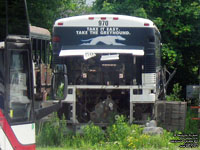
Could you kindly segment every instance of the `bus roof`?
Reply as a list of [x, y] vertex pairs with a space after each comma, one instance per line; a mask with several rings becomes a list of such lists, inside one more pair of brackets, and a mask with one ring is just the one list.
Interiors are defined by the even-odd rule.
[[80, 27], [87, 26], [99, 26], [98, 21], [101, 20], [105, 21], [109, 21], [108, 27], [146, 27], [157, 28], [151, 20], [137, 17], [123, 15], [105, 14], [90, 14], [92, 15], [87, 15], [77, 16], [60, 19], [55, 22], [54, 27], [59, 26], [66, 26], [70, 27], [73, 26], [77, 27], [82, 26]]
[[47, 29], [39, 27], [34, 26], [30, 26], [30, 32], [31, 38], [37, 38], [45, 40], [50, 40], [51, 39], [51, 35], [49, 31]]

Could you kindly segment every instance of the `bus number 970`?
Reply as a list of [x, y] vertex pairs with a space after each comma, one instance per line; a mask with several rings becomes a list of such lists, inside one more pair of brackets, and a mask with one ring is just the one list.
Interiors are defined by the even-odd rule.
[[99, 25], [100, 26], [108, 26], [108, 21], [100, 20], [98, 21]]

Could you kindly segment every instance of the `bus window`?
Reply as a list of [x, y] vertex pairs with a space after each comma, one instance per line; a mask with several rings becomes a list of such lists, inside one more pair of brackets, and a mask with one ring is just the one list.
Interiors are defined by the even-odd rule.
[[13, 123], [14, 122], [21, 122], [30, 120], [31, 102], [29, 92], [30, 91], [28, 81], [29, 83], [28, 76], [28, 52], [26, 51], [11, 51], [10, 62], [11, 60], [10, 67], [10, 98], [9, 107], [10, 117]]
[[30, 26], [30, 32], [32, 43], [32, 53], [35, 71], [35, 77], [36, 81], [34, 86], [35, 90], [35, 100], [39, 101], [44, 100], [46, 100], [48, 92], [49, 93], [50, 93], [51, 81], [51, 72], [52, 72], [49, 64], [50, 48], [50, 43], [51, 37], [50, 32], [46, 29], [34, 26]]
[[4, 62], [2, 61], [4, 61], [3, 57], [4, 59], [3, 55], [3, 51], [0, 50], [0, 109], [4, 109], [4, 80], [3, 76], [4, 68]]

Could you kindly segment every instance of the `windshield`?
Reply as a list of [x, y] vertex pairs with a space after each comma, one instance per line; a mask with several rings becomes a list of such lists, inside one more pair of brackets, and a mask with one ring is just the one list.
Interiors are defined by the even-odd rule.
[[[135, 47], [145, 47], [150, 42], [155, 42], [155, 29], [151, 28], [144, 28], [122, 27], [116, 27], [115, 30], [120, 30], [120, 32], [108, 32], [102, 34], [101, 29], [102, 28], [96, 28], [98, 29], [95, 33], [88, 31], [87, 34], [81, 34], [77, 31], [86, 31], [89, 29], [86, 27], [55, 27], [54, 30], [53, 36], [54, 46], [54, 50], [66, 50], [87, 49], [116, 49], [127, 50], [138, 49]], [[121, 31], [124, 31], [122, 35]]]
[[11, 51], [10, 60], [10, 96], [9, 107], [10, 117], [12, 121], [17, 122], [28, 121], [30, 118], [31, 104], [29, 92], [30, 91], [29, 87], [28, 70], [28, 52], [26, 51]]
[[[134, 56], [143, 56], [145, 51], [149, 49], [146, 48], [155, 44], [155, 30], [152, 28], [144, 28], [122, 27], [112, 27], [112, 31], [116, 31], [111, 33], [109, 27], [109, 32], [102, 32], [100, 28], [95, 28], [95, 34], [91, 32], [89, 27], [54, 27], [53, 47], [54, 53], [60, 56], [82, 56], [85, 60], [89, 58], [93, 57], [98, 54], [130, 54]], [[80, 31], [86, 31], [87, 34], [82, 34], [84, 33]], [[106, 27], [105, 30], [108, 30]]]

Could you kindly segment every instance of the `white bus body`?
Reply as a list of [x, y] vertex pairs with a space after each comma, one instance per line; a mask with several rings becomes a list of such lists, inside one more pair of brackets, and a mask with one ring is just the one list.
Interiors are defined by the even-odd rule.
[[65, 64], [67, 67], [69, 83], [68, 90], [68, 97], [64, 100], [65, 102], [60, 112], [66, 114], [67, 122], [74, 124], [85, 123], [92, 121], [95, 123], [104, 124], [108, 123], [110, 118], [119, 114], [122, 114], [130, 118], [130, 122], [137, 121], [142, 122], [153, 115], [153, 106], [160, 93], [161, 87], [160, 41], [160, 34], [157, 28], [151, 20], [131, 16], [102, 14], [100, 15], [88, 15], [78, 16], [60, 19], [55, 22], [53, 30], [53, 64]]

